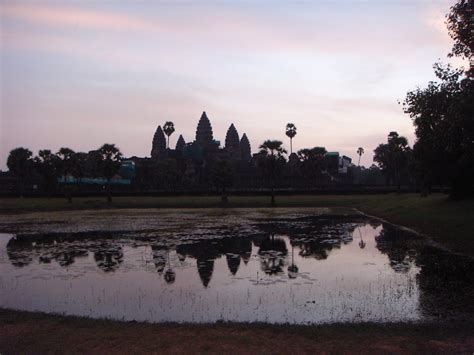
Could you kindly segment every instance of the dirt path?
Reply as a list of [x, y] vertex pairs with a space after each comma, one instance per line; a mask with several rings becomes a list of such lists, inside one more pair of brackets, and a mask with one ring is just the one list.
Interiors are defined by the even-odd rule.
[[284, 326], [233, 324], [195, 325], [157, 325], [141, 323], [130, 323], [48, 315], [33, 313], [0, 310], [0, 354], [19, 353], [151, 353], [327, 353], [372, 353], [376, 354], [411, 353], [461, 353], [472, 354], [474, 350], [474, 335], [472, 323], [441, 323], [420, 325], [406, 324], [377, 325], [373, 324], [313, 326]]

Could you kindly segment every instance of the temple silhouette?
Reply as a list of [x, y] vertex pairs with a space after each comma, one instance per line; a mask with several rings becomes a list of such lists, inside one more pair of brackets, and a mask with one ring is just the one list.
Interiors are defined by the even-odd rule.
[[[150, 156], [146, 157], [133, 156], [122, 159], [119, 168], [109, 181], [103, 175], [98, 162], [99, 150], [92, 150], [87, 153], [78, 152], [82, 157], [73, 168], [65, 173], [57, 169], [46, 175], [41, 171], [41, 166], [37, 166], [23, 183], [25, 192], [31, 194], [51, 194], [61, 192], [66, 187], [73, 189], [75, 194], [102, 193], [107, 185], [113, 186], [113, 191], [127, 193], [170, 192], [224, 193], [223, 191], [260, 193], [272, 187], [283, 190], [288, 189], [307, 191], [315, 189], [344, 188], [352, 184], [383, 184], [381, 173], [368, 169], [365, 174], [365, 183], [360, 177], [360, 170], [356, 169], [350, 158], [335, 152], [328, 152], [322, 147], [312, 148], [324, 152], [317, 156], [311, 155], [311, 148], [278, 156], [274, 162], [267, 150], [261, 150], [252, 154], [252, 148], [248, 136], [244, 133], [240, 135], [236, 126], [232, 122], [226, 133], [223, 144], [214, 136], [211, 121], [204, 111], [197, 122], [195, 138], [192, 142], [186, 142], [183, 135], [179, 134], [174, 149], [169, 146], [169, 140], [174, 131], [174, 123], [166, 122], [156, 128], [151, 140]], [[17, 192], [21, 179], [10, 172], [0, 172], [0, 193], [13, 194]]]
[[174, 150], [167, 148], [165, 135], [161, 126], [158, 126], [153, 137], [151, 153], [151, 158], [156, 160], [171, 158], [183, 158], [187, 160], [211, 160], [217, 158], [240, 160], [249, 162], [252, 159], [250, 143], [245, 133], [240, 138], [237, 130], [233, 123], [229, 126], [225, 139], [225, 144], [224, 148], [220, 148], [220, 141], [214, 139], [212, 127], [211, 123], [205, 111], [204, 111], [201, 116], [196, 129], [195, 141], [186, 143], [182, 135], [179, 136]]
[[[166, 135], [162, 126], [158, 126], [152, 138], [150, 157], [132, 157], [123, 161], [119, 176], [131, 180], [135, 188], [139, 190], [165, 190], [196, 189], [200, 190], [219, 189], [215, 182], [215, 172], [216, 162], [225, 161], [231, 166], [232, 178], [231, 186], [235, 189], [260, 189], [268, 186], [268, 177], [261, 165], [263, 158], [260, 152], [253, 154], [248, 136], [244, 133], [240, 136], [235, 124], [231, 123], [227, 131], [223, 147], [220, 140], [215, 138], [211, 122], [205, 110], [201, 115], [196, 128], [195, 139], [191, 142], [186, 142], [183, 135], [179, 135], [174, 149], [167, 147]], [[286, 187], [292, 186], [309, 187], [308, 180], [297, 153], [289, 154], [288, 160], [284, 159], [279, 162], [278, 170], [275, 177], [275, 186]], [[336, 152], [329, 152], [327, 156], [326, 172], [317, 178], [318, 184], [331, 184], [345, 182], [349, 180], [348, 168], [351, 164], [351, 159]]]

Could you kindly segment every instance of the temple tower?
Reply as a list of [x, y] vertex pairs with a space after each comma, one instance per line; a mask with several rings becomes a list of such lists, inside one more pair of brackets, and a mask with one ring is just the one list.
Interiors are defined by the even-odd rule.
[[241, 155], [240, 146], [240, 142], [238, 133], [234, 125], [232, 124], [231, 124], [227, 132], [225, 140], [225, 149], [230, 159], [240, 159]]
[[250, 161], [251, 159], [251, 148], [250, 143], [245, 133], [244, 133], [241, 139], [240, 144], [241, 159], [246, 161]]
[[213, 136], [212, 127], [210, 122], [207, 116], [205, 111], [204, 111], [199, 121], [196, 132], [196, 142], [203, 147], [205, 147], [209, 145], [213, 142]]
[[180, 135], [176, 144], [175, 150], [178, 152], [182, 152], [186, 144], [186, 143], [182, 135]]
[[152, 158], [156, 158], [166, 152], [166, 139], [162, 129], [159, 125], [154, 135], [152, 145], [151, 156]]

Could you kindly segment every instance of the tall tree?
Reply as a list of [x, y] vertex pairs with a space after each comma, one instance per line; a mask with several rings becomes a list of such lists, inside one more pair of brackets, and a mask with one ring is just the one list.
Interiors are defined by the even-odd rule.
[[12, 174], [18, 178], [18, 188], [19, 196], [23, 197], [25, 185], [25, 180], [31, 176], [33, 164], [32, 156], [32, 152], [28, 149], [21, 147], [13, 149], [9, 154], [7, 161], [7, 166], [9, 170]]
[[292, 154], [292, 139], [296, 136], [297, 132], [297, 130], [296, 126], [292, 123], [288, 123], [286, 126], [286, 134], [290, 139], [290, 154]]
[[474, 73], [474, 67], [473, 69], [474, 59], [473, 57], [474, 53], [474, 22], [473, 18], [474, 14], [474, 1], [470, 0], [460, 0], [450, 8], [450, 12], [446, 16], [446, 23], [449, 35], [450, 35], [454, 42], [451, 51], [448, 55], [450, 57], [456, 56], [470, 60], [470, 69], [467, 71], [469, 76], [473, 77]]
[[166, 121], [163, 127], [163, 130], [167, 137], [167, 147], [169, 150], [169, 140], [171, 135], [175, 132], [174, 123], [170, 121]]
[[41, 177], [41, 184], [42, 190], [46, 191], [49, 195], [55, 188], [57, 184], [58, 170], [58, 166], [57, 161], [58, 157], [49, 150], [40, 150], [37, 157], [34, 158], [34, 162], [37, 170]]
[[324, 147], [316, 147], [312, 148], [305, 148], [298, 151], [298, 156], [300, 160], [301, 164], [301, 168], [303, 175], [307, 180], [311, 182], [317, 179], [321, 174], [325, 167], [325, 156], [327, 152]]
[[271, 206], [274, 207], [275, 205], [275, 178], [277, 171], [278, 163], [284, 161], [284, 156], [287, 152], [282, 146], [282, 142], [277, 140], [266, 140], [260, 147], [260, 155], [263, 159], [263, 168], [270, 180], [271, 192]]
[[374, 151], [374, 160], [382, 170], [388, 182], [397, 185], [400, 190], [402, 174], [407, 172], [409, 155], [411, 151], [408, 145], [407, 139], [396, 132], [390, 132], [388, 136], [388, 142], [385, 144], [380, 144]]
[[426, 88], [408, 92], [404, 102], [404, 110], [413, 120], [417, 139], [414, 146], [414, 156], [416, 160], [418, 175], [427, 190], [432, 183], [452, 185], [451, 196], [455, 198], [460, 198], [474, 193], [474, 134], [474, 80], [469, 78], [465, 77], [462, 69], [453, 69], [448, 65], [435, 64], [434, 69], [439, 82], [431, 81]]
[[74, 158], [74, 168], [73, 173], [77, 180], [78, 185], [82, 183], [82, 179], [86, 176], [87, 172], [88, 164], [88, 157], [89, 159], [88, 153], [82, 152], [76, 152]]
[[69, 203], [72, 203], [71, 187], [68, 180], [69, 177], [72, 177], [74, 170], [76, 166], [75, 157], [75, 153], [72, 149], [63, 147], [56, 153], [57, 158], [58, 170], [59, 174], [63, 176], [62, 188], [67, 199]]
[[100, 165], [100, 170], [102, 174], [107, 180], [107, 199], [108, 203], [112, 203], [111, 188], [111, 181], [112, 177], [116, 174], [120, 167], [122, 159], [122, 154], [118, 148], [113, 144], [105, 144], [98, 149], [101, 158]]
[[365, 152], [363, 147], [359, 147], [357, 150], [357, 154], [359, 155], [358, 164], [359, 167], [360, 165], [361, 156], [365, 153]]

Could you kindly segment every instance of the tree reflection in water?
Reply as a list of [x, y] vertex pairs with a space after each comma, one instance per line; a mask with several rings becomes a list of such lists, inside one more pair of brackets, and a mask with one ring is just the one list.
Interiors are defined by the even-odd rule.
[[288, 252], [286, 244], [284, 240], [280, 238], [276, 237], [272, 233], [272, 235], [265, 237], [260, 243], [258, 254], [260, 257], [260, 263], [262, 271], [269, 275], [271, 275], [283, 273], [283, 268], [285, 264], [285, 258]]
[[106, 243], [104, 243], [99, 246], [98, 250], [94, 251], [94, 259], [98, 267], [104, 271], [109, 272], [117, 270], [123, 261], [123, 256], [122, 247], [118, 245], [113, 245]]
[[151, 245], [152, 253], [152, 260], [158, 273], [161, 275], [165, 269], [166, 265], [166, 259], [167, 249], [165, 246], [161, 245]]
[[[237, 276], [241, 268], [251, 261], [267, 275], [283, 275], [286, 270], [288, 278], [296, 278], [300, 270], [294, 257], [317, 260], [325, 260], [330, 257], [331, 251], [351, 242], [353, 235], [357, 236], [359, 248], [373, 248], [373, 243], [367, 243], [360, 219], [336, 220], [304, 217], [306, 218], [286, 219], [280, 223], [274, 220], [260, 220], [252, 226], [245, 226], [253, 232], [245, 235], [233, 231], [227, 232], [210, 230], [208, 235], [198, 236], [190, 235], [173, 239], [168, 246], [163, 244], [163, 239], [155, 236], [144, 238], [131, 234], [77, 233], [21, 235], [8, 241], [6, 251], [11, 264], [18, 269], [55, 262], [62, 267], [68, 267], [80, 258], [87, 258], [90, 254], [98, 268], [106, 273], [120, 269], [124, 259], [123, 248], [140, 246], [151, 249], [150, 260], [166, 283], [173, 284], [181, 267], [187, 267], [186, 258], [194, 259], [201, 284], [206, 288], [211, 284], [216, 259], [224, 258], [229, 277]], [[426, 245], [425, 241], [406, 231], [385, 224], [375, 239], [375, 247], [386, 256], [390, 267], [395, 273], [409, 275], [413, 267], [417, 268], [416, 281], [412, 283], [419, 293], [419, 306], [423, 314], [434, 317], [447, 317], [453, 310], [459, 313], [473, 314], [474, 284], [474, 264], [470, 258], [455, 255]], [[381, 224], [371, 221], [370, 225], [377, 229]], [[180, 260], [172, 266], [172, 260]], [[252, 260], [252, 249], [256, 254]], [[288, 251], [291, 246], [291, 257]]]
[[174, 270], [172, 269], [171, 268], [170, 258], [170, 254], [169, 250], [167, 250], [168, 268], [165, 273], [164, 278], [166, 282], [166, 283], [170, 284], [174, 283], [174, 282], [176, 278], [176, 274]]
[[360, 229], [360, 226], [357, 226], [357, 229], [359, 234], [360, 240], [358, 246], [359, 244], [360, 249], [364, 249], [366, 245], [366, 243], [363, 239]]
[[420, 291], [419, 302], [423, 314], [431, 318], [446, 318], [453, 314], [462, 314], [466, 317], [474, 315], [474, 306], [472, 301], [474, 297], [474, 260], [467, 256], [453, 254], [447, 251], [427, 245], [421, 237], [384, 223], [382, 231], [376, 238], [376, 248], [388, 256], [389, 264], [394, 271], [400, 273], [407, 273], [414, 265], [421, 269], [415, 277]]
[[294, 261], [294, 244], [290, 242], [292, 251], [291, 254], [291, 263], [288, 268], [288, 274], [289, 278], [293, 279], [297, 277], [299, 269], [295, 264]]

